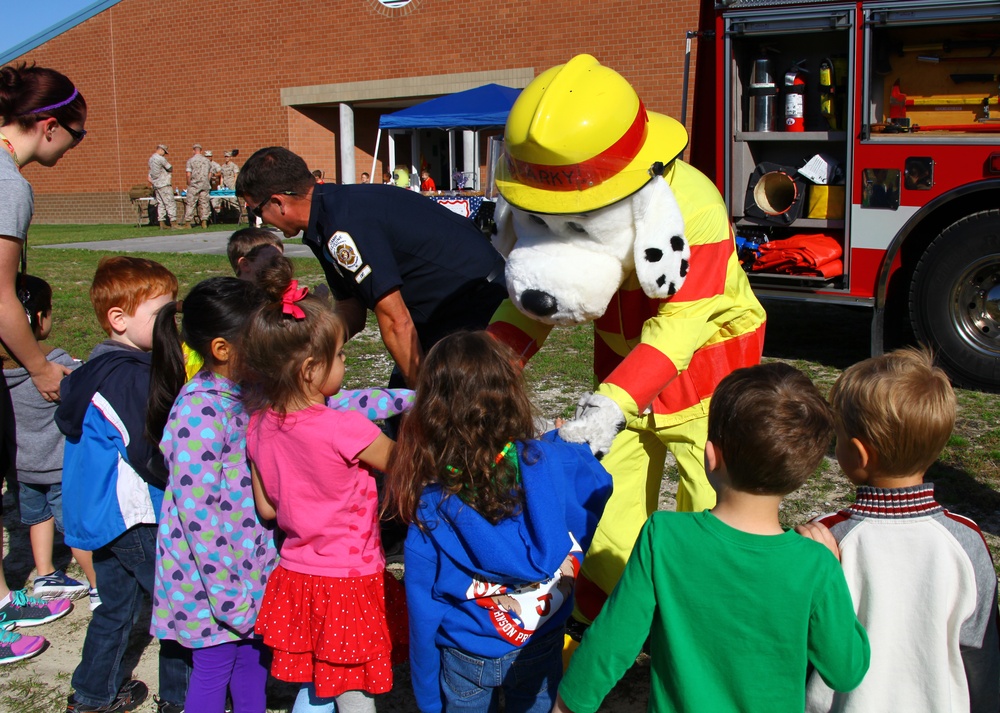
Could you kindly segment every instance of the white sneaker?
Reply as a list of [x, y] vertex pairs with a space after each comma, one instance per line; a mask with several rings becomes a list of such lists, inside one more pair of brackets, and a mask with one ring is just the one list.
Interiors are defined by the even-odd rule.
[[33, 595], [37, 598], [47, 601], [63, 598], [76, 599], [86, 595], [89, 588], [87, 585], [67, 576], [62, 570], [57, 570], [49, 575], [36, 577], [33, 582]]
[[100, 596], [96, 587], [89, 589], [90, 610], [93, 611], [97, 609], [102, 603]]

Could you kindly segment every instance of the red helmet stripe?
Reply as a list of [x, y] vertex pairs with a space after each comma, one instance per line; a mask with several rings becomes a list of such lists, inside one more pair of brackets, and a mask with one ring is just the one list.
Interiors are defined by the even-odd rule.
[[515, 159], [508, 153], [506, 158], [509, 173], [519, 182], [537, 189], [556, 191], [583, 190], [598, 185], [615, 176], [633, 161], [643, 146], [648, 132], [648, 119], [644, 105], [640, 99], [636, 116], [631, 125], [613, 145], [592, 158], [576, 164], [564, 165], [543, 165]]

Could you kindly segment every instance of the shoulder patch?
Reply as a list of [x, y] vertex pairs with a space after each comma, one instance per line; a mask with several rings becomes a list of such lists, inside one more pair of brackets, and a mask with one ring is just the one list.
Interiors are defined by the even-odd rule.
[[348, 232], [340, 231], [336, 231], [328, 240], [326, 246], [327, 251], [334, 262], [346, 269], [354, 272], [361, 266], [363, 261], [355, 242]]

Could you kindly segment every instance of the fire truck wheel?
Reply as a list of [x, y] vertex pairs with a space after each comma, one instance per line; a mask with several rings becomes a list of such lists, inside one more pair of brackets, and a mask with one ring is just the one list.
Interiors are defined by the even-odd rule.
[[936, 237], [922, 256], [914, 272], [909, 301], [911, 319], [918, 339], [934, 348], [940, 364], [957, 386], [995, 391], [1000, 390], [1000, 209], [975, 213], [955, 222]]

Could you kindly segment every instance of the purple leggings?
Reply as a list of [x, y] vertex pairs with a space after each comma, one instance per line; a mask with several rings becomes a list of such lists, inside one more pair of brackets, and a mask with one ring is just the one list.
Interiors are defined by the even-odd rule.
[[227, 686], [231, 693], [235, 713], [266, 713], [265, 687], [269, 668], [270, 650], [257, 638], [228, 643], [192, 650], [193, 666], [185, 703], [185, 713], [224, 713]]

